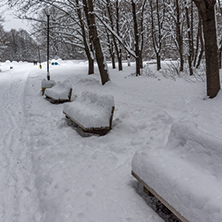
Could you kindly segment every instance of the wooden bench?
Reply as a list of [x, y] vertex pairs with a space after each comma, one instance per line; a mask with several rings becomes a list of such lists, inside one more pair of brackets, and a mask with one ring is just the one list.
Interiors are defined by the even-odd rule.
[[95, 93], [89, 92], [82, 92], [81, 96], [77, 96], [75, 100], [72, 102], [64, 105], [63, 112], [67, 118], [68, 118], [85, 132], [95, 134], [104, 135], [111, 130], [112, 126], [112, 122], [114, 110], [114, 100], [113, 96], [109, 95], [99, 95]]
[[54, 80], [49, 80], [43, 79], [41, 83], [42, 93], [42, 97], [44, 95], [45, 91], [47, 88], [51, 88], [52, 87], [56, 84]]
[[49, 88], [46, 89], [45, 92], [46, 99], [50, 101], [52, 103], [57, 103], [70, 102], [71, 100], [72, 92], [72, 88], [70, 84], [65, 81], [66, 82], [59, 82], [55, 85], [53, 87]]
[[143, 185], [144, 189], [152, 194], [158, 199], [183, 222], [196, 222], [205, 221], [209, 222], [222, 221], [222, 141], [207, 134], [199, 130], [196, 125], [189, 123], [177, 123], [172, 126], [167, 145], [163, 147], [150, 148], [138, 151], [134, 156], [132, 162], [132, 175]]

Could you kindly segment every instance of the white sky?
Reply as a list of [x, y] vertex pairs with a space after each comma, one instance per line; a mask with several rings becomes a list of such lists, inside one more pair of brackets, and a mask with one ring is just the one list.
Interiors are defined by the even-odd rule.
[[12, 29], [17, 29], [15, 30], [23, 29], [28, 30], [30, 27], [27, 21], [18, 19], [13, 15], [13, 11], [8, 9], [4, 12], [3, 13], [3, 17], [5, 21], [3, 24], [3, 26], [5, 30], [6, 31], [10, 31]]

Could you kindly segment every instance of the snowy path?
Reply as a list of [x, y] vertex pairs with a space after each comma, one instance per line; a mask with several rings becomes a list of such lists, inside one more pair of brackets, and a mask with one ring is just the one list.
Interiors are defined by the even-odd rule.
[[[28, 75], [27, 68], [26, 69], [19, 67], [15, 67], [20, 71], [8, 70], [0, 73], [0, 93], [1, 97], [0, 104], [1, 109], [0, 111], [1, 135], [2, 141], [0, 147], [0, 162], [1, 166], [0, 175], [1, 180], [0, 183], [0, 197], [1, 201], [0, 208], [0, 217], [2, 222], [15, 221], [34, 221], [33, 218], [38, 210], [37, 211], [38, 204], [35, 205], [38, 201], [35, 190], [33, 190], [34, 175], [32, 173], [32, 165], [30, 157], [30, 150], [26, 143], [27, 132], [26, 127], [26, 113], [24, 103], [24, 93], [26, 81]], [[32, 208], [29, 207], [31, 203]]]
[[124, 67], [124, 72], [111, 71], [111, 81], [103, 87], [100, 83], [98, 74], [87, 76], [87, 67], [85, 63], [77, 63], [70, 61], [65, 61], [59, 66], [51, 68], [52, 79], [56, 81], [68, 80], [72, 83], [74, 95], [86, 90], [104, 94], [112, 94], [115, 99], [115, 107], [113, 129], [104, 137], [95, 136], [83, 138], [68, 124], [62, 112], [63, 104], [55, 105], [51, 104], [42, 97], [40, 91], [41, 80], [46, 76], [44, 64], [42, 70], [29, 64], [14, 64], [14, 70], [6, 70], [0, 73], [0, 131], [1, 135], [0, 152], [0, 222], [7, 222], [107, 222], [159, 222], [163, 220], [147, 205], [145, 200], [138, 194], [138, 184], [131, 174], [131, 160], [136, 151], [145, 148], [155, 148], [165, 144], [174, 121], [182, 120], [195, 122], [204, 130], [209, 125], [214, 126], [207, 130], [222, 136], [220, 111], [222, 106], [221, 95], [213, 101], [202, 100], [204, 83], [198, 82], [193, 84], [185, 81], [181, 78], [176, 81], [164, 78], [134, 77], [130, 75], [134, 68]]
[[[0, 128], [1, 132], [0, 159], [1, 170], [0, 175], [0, 221], [5, 222], [75, 222], [104, 221], [108, 222], [119, 221], [144, 221], [157, 222], [162, 221], [156, 214], [135, 191], [136, 185], [130, 173], [131, 165], [131, 160], [134, 150], [128, 150], [128, 139], [123, 138], [124, 146], [114, 139], [122, 129], [117, 127], [116, 133], [111, 133], [105, 137], [97, 137], [81, 138], [67, 123], [62, 111], [63, 105], [52, 105], [40, 95], [40, 83], [45, 72], [39, 70], [28, 64], [14, 66], [14, 70], [6, 70], [0, 74], [0, 93], [2, 98], [0, 102]], [[85, 72], [85, 65], [78, 70]]]

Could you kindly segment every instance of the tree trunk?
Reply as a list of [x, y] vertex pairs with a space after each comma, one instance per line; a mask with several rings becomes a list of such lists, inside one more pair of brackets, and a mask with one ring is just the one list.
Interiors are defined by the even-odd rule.
[[187, 27], [188, 38], [189, 44], [188, 43], [189, 47], [188, 58], [189, 71], [190, 75], [193, 75], [192, 62], [192, 56], [193, 58], [192, 51], [192, 42], [191, 35], [190, 24], [189, 13], [188, 9], [188, 5], [186, 5], [185, 8], [186, 15]]
[[204, 50], [204, 43], [202, 31], [202, 19], [200, 15], [199, 14], [200, 28], [199, 26], [200, 30], [199, 36], [200, 42], [200, 52], [198, 58], [197, 65], [196, 63], [196, 67], [197, 69], [200, 65], [200, 64]]
[[[119, 71], [122, 71], [123, 70], [122, 63], [122, 51], [120, 47], [120, 44], [117, 48], [116, 46], [117, 51], [117, 55], [118, 63]], [[120, 36], [119, 23], [119, 2], [120, 1], [116, 0], [116, 29], [118, 36]]]
[[[87, 41], [87, 37], [85, 28], [82, 16], [81, 10], [79, 4], [79, 0], [76, 0], [77, 8], [77, 12], [80, 25], [82, 33], [83, 42], [84, 46], [84, 48], [88, 61], [88, 74], [91, 75], [89, 74], [94, 74], [94, 58], [92, 50], [89, 46], [88, 42]], [[89, 11], [86, 8], [87, 12]]]
[[131, 66], [130, 57], [130, 56], [127, 52], [127, 62], [128, 66]]
[[[156, 4], [153, 8], [153, 1], [151, 0], [148, 2], [150, 3], [151, 11], [151, 21], [152, 37], [153, 45], [157, 60], [157, 70], [160, 70], [161, 68], [161, 58], [160, 53], [161, 55], [162, 39], [163, 37], [162, 32], [164, 17], [165, 13], [165, 9], [162, 10], [162, 13], [160, 13], [160, 7], [159, 0], [156, 0]], [[154, 8], [155, 6], [156, 12], [156, 18], [154, 18]], [[162, 14], [162, 20], [160, 16], [160, 15]], [[155, 24], [155, 20], [156, 22], [158, 24]]]
[[209, 98], [213, 98], [216, 96], [220, 89], [219, 69], [218, 60], [217, 35], [216, 37], [215, 11], [214, 6], [216, 2], [215, 0], [193, 0], [198, 8], [203, 19], [203, 25], [205, 44], [206, 69], [207, 83], [207, 94]]
[[161, 57], [159, 53], [156, 53], [157, 63], [157, 70], [160, 70], [161, 68]]
[[89, 56], [88, 59], [88, 73], [89, 75], [94, 74], [94, 58], [93, 60], [91, 56]]
[[107, 34], [108, 46], [109, 50], [112, 63], [112, 68], [115, 69], [116, 68], [115, 63], [115, 56], [113, 48], [113, 43], [110, 39], [108, 31]]
[[214, 7], [212, 7], [211, 10], [207, 10], [206, 15], [207, 20], [204, 20], [203, 24], [204, 28], [205, 48], [206, 63], [207, 81], [207, 94], [210, 98], [214, 98], [217, 94], [220, 88], [219, 74], [218, 57], [217, 40], [216, 33], [215, 20]]
[[122, 51], [120, 47], [117, 53], [119, 54], [117, 55], [118, 65], [119, 71], [122, 71], [123, 70], [122, 63]]
[[[219, 51], [218, 55], [219, 65], [219, 69], [221, 69], [222, 67], [222, 60], [221, 62], [222, 56], [222, 37], [220, 37], [221, 39], [219, 45]], [[219, 6], [220, 12], [221, 16], [222, 14], [222, 10], [221, 1], [219, 0], [217, 2]]]
[[193, 3], [191, 0], [191, 16], [190, 27], [191, 41], [190, 39], [191, 43], [191, 58], [193, 62], [194, 56], [194, 16], [193, 7]]
[[179, 2], [180, 1], [176, 0], [176, 34], [177, 38], [176, 36], [177, 41], [179, 54], [180, 58], [180, 71], [182, 72], [184, 68], [183, 50], [183, 38], [180, 28], [181, 24], [180, 19], [180, 13]]
[[139, 54], [140, 64], [140, 68], [143, 69], [143, 62], [142, 51], [140, 49]]
[[93, 4], [92, 0], [88, 0], [88, 4], [89, 12], [87, 16], [89, 17], [89, 25], [90, 23], [89, 29], [91, 37], [92, 37], [93, 43], [95, 50], [96, 58], [100, 74], [102, 85], [103, 85], [111, 79], [109, 79], [108, 68], [105, 59], [100, 42], [97, 31], [96, 25], [94, 12], [93, 8]]
[[198, 28], [197, 32], [196, 41], [196, 48], [194, 52], [194, 56], [193, 65], [194, 67], [196, 65], [197, 57], [199, 49], [199, 41], [200, 37], [199, 39], [200, 33], [202, 31], [201, 26], [201, 17], [199, 16]]
[[133, 18], [134, 26], [134, 30], [135, 46], [136, 62], [136, 76], [140, 75], [140, 65], [141, 67], [140, 63], [141, 59], [140, 61], [139, 50], [139, 37], [138, 26], [137, 22], [136, 9], [135, 1], [133, 0], [131, 0], [132, 10]]
[[[219, 69], [221, 69], [222, 65], [221, 61], [222, 53], [222, 46], [220, 45], [218, 56], [219, 65]], [[221, 43], [220, 42], [220, 44], [221, 44]]]
[[115, 56], [113, 52], [111, 56], [112, 64], [112, 68], [115, 69], [116, 68], [115, 61]]
[[[123, 69], [122, 64], [122, 55], [120, 46], [117, 41], [113, 33], [112, 32], [112, 36], [113, 42], [117, 56], [118, 68], [120, 72]], [[107, 0], [107, 7], [108, 15], [109, 17], [112, 30], [114, 30], [114, 24], [112, 14], [111, 4], [110, 0]], [[118, 0], [116, 3], [116, 29], [117, 29], [116, 31], [119, 36], [119, 17]]]

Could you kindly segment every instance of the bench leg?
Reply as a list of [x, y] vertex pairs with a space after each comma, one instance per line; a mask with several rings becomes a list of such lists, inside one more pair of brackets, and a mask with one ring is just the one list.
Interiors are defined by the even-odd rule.
[[43, 96], [46, 88], [42, 88], [42, 96]]

